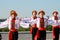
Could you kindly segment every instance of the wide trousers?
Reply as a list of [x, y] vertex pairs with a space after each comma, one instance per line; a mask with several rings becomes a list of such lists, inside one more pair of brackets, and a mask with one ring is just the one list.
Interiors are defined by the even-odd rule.
[[54, 28], [53, 32], [54, 30], [54, 34], [55, 38], [52, 40], [59, 40], [59, 28]]
[[15, 32], [10, 31], [8, 36], [9, 36], [8, 40], [18, 40], [18, 32], [17, 31]]
[[32, 28], [32, 40], [34, 40], [34, 38], [37, 32], [38, 28]]
[[38, 30], [38, 36], [37, 40], [46, 40], [46, 31], [44, 30]]

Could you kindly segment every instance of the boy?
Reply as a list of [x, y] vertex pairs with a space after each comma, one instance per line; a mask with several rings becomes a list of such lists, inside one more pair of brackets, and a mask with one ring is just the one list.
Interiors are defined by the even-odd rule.
[[46, 40], [46, 32], [47, 20], [48, 19], [44, 18], [45, 13], [42, 9], [40, 12], [39, 10], [38, 16], [39, 14], [40, 18], [37, 18], [37, 25], [38, 29], [37, 33], [35, 37], [35, 40]]
[[49, 20], [51, 20], [52, 30], [52, 34], [53, 40], [59, 40], [59, 22], [60, 18], [58, 17], [58, 13], [59, 12], [55, 11], [51, 14], [53, 14], [53, 17], [50, 17]]
[[[16, 11], [12, 10], [10, 12], [10, 16], [6, 21], [1, 23], [0, 26], [0, 28], [3, 28], [8, 27], [9, 28], [8, 39], [9, 40], [18, 40], [18, 32], [19, 26], [21, 26], [25, 28], [26, 28], [29, 26], [29, 24], [27, 24], [27, 27], [26, 27], [26, 23], [22, 22], [21, 21], [17, 16], [17, 15]], [[24, 25], [25, 25], [25, 26], [24, 27]]]
[[[34, 40], [35, 34], [36, 36], [37, 29], [38, 29], [36, 24], [32, 24], [30, 28], [30, 32], [32, 35], [32, 40]], [[32, 13], [31, 21], [35, 21], [34, 20], [36, 21], [37, 17], [37, 15], [36, 17], [37, 13], [36, 10], [33, 10]]]

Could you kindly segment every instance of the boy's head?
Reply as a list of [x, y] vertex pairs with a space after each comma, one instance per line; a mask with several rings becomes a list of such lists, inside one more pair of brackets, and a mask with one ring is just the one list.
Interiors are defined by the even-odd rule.
[[35, 10], [32, 11], [32, 16], [36, 17], [35, 16], [37, 15], [37, 11]]
[[12, 10], [10, 12], [10, 16], [13, 18], [15, 18], [17, 15], [16, 11]]
[[58, 14], [57, 10], [56, 12], [55, 10], [53, 13], [53, 16], [57, 16]]
[[43, 17], [45, 14], [46, 13], [42, 10], [38, 12], [38, 15], [41, 17]]

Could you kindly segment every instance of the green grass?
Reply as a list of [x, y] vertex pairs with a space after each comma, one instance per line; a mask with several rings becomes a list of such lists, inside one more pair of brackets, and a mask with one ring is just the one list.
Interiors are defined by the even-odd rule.
[[[6, 28], [0, 29], [0, 32], [8, 32], [9, 30], [7, 27]], [[28, 29], [20, 27], [18, 30], [19, 31], [29, 31], [29, 27]], [[47, 32], [48, 31], [51, 31], [52, 30], [52, 26], [50, 25], [46, 27]]]

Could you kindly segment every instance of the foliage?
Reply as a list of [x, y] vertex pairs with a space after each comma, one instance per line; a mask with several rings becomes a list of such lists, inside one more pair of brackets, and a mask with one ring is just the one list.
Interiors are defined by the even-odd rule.
[[[21, 27], [17, 30], [20, 31], [29, 31], [29, 28], [27, 29], [20, 26]], [[7, 27], [5, 28], [0, 29], [0, 32], [8, 32], [9, 30]], [[47, 32], [48, 31], [51, 31], [52, 30], [52, 26], [50, 25], [46, 27]]]

